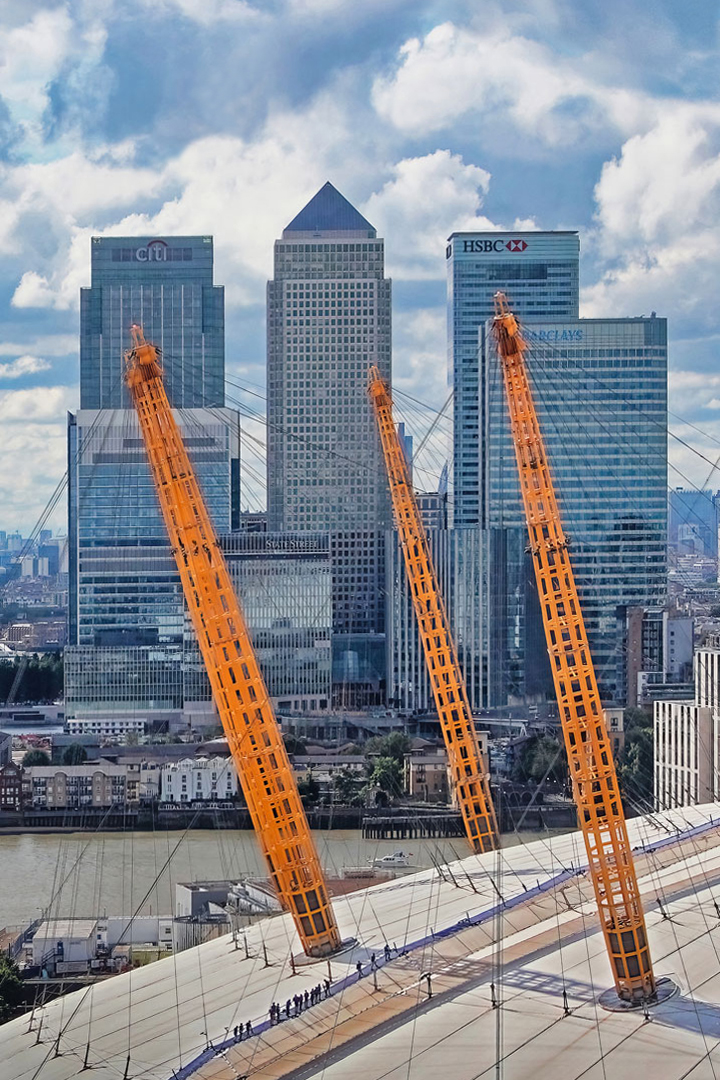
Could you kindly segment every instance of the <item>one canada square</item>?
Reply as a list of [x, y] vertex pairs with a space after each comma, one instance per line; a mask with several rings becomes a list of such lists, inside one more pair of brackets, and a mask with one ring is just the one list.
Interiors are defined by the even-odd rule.
[[268, 285], [268, 523], [270, 532], [330, 532], [333, 553], [334, 663], [337, 678], [369, 687], [382, 679], [384, 619], [382, 533], [390, 522], [389, 497], [376, 425], [367, 394], [368, 370], [375, 363], [388, 381], [391, 374], [391, 284], [384, 276], [384, 247], [374, 228], [330, 183], [326, 183], [285, 229], [274, 251], [274, 278]]

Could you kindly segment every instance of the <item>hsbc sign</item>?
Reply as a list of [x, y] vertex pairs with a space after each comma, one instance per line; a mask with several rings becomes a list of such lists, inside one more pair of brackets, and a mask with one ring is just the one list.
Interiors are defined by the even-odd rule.
[[482, 239], [467, 239], [462, 241], [462, 251], [465, 253], [497, 253], [501, 252], [522, 253], [528, 248], [528, 244], [523, 238], [499, 239], [494, 239], [484, 238]]

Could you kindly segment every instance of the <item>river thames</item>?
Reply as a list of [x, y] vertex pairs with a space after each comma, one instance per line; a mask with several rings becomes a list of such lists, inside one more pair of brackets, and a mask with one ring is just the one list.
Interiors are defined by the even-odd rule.
[[[135, 913], [171, 914], [175, 909], [175, 884], [180, 882], [266, 876], [263, 862], [253, 832], [229, 830], [176, 832], [74, 833], [0, 835], [0, 928], [27, 925], [45, 910], [54, 917], [94, 917], [104, 914], [128, 915]], [[463, 839], [415, 840], [408, 842], [363, 840], [359, 831], [334, 831], [314, 832], [320, 856], [328, 876], [340, 876], [343, 867], [366, 865], [373, 859], [399, 849], [412, 853], [411, 866], [418, 869], [469, 854], [468, 846]]]

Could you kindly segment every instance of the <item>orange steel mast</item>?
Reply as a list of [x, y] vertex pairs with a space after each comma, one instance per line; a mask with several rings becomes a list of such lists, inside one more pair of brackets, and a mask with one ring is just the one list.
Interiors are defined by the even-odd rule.
[[633, 1003], [653, 998], [656, 989], [647, 941], [645, 922], [615, 769], [577, 591], [556, 496], [523, 355], [527, 346], [503, 293], [496, 294], [493, 330], [503, 370], [513, 439], [547, 643], [578, 814], [603, 931], [619, 998]]
[[393, 420], [391, 393], [376, 367], [370, 369], [369, 393], [373, 403], [379, 428], [395, 516], [434, 697], [444, 737], [455, 787], [468, 838], [475, 852], [481, 853], [497, 847], [497, 827], [486, 768], [480, 749], [463, 677], [460, 669], [424, 527], [410, 479], [407, 463]]
[[318, 857], [278, 725], [229, 573], [163, 384], [159, 349], [145, 341], [141, 327], [132, 327], [133, 348], [126, 353], [126, 380], [139, 420], [162, 511], [187, 602], [213, 692], [253, 824], [282, 904], [291, 912], [305, 952], [311, 956], [326, 956], [341, 944]]

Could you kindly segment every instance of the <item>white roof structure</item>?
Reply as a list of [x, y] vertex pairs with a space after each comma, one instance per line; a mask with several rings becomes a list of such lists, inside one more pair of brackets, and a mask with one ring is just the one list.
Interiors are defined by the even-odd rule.
[[[612, 983], [579, 833], [545, 839], [400, 878], [333, 901], [342, 934], [358, 942], [330, 961], [332, 993], [297, 1016], [269, 1027], [268, 1008], [321, 983], [328, 975], [328, 962], [303, 959], [288, 915], [256, 923], [238, 942], [227, 936], [56, 1000], [0, 1028], [1, 1080], [72, 1080], [88, 1062], [93, 1080], [227, 1080], [280, 1078], [338, 1080], [482, 1080], [636, 1080], [646, 1074], [654, 1080], [711, 1080], [720, 1074], [720, 803], [651, 815], [629, 821], [656, 975], [673, 977], [681, 992], [652, 1010], [606, 1011], [597, 999]], [[234, 1026], [251, 1020], [255, 1035], [237, 1044], [232, 1040]], [[384, 945], [397, 946], [385, 963]]]

